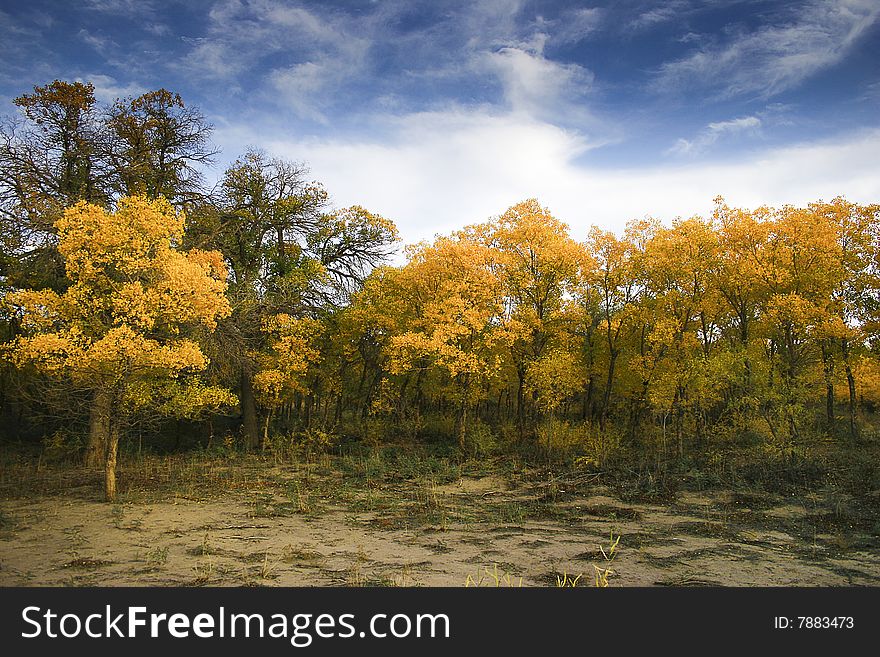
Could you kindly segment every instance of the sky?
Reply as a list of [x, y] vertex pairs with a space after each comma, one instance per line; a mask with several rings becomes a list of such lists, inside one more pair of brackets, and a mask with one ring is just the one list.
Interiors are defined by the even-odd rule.
[[583, 240], [591, 225], [620, 232], [628, 220], [651, 216], [668, 223], [675, 218], [709, 214], [719, 194], [732, 206], [800, 204], [842, 196], [862, 204], [880, 200], [880, 0], [696, 0], [584, 2], [505, 0], [333, 0], [314, 2], [275, 0], [0, 0], [0, 116], [16, 113], [12, 99], [54, 79], [91, 81], [102, 102], [165, 87], [200, 109], [214, 127], [213, 141], [221, 150], [206, 178], [216, 180], [229, 163], [251, 146], [306, 165], [340, 208], [356, 203], [395, 221], [406, 244], [495, 217], [520, 200], [536, 198]]

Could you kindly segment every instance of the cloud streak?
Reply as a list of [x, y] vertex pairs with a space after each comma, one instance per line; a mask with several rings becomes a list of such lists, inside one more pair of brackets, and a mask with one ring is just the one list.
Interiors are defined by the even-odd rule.
[[782, 24], [762, 26], [750, 31], [740, 31], [723, 42], [705, 47], [685, 57], [662, 65], [653, 84], [654, 90], [674, 93], [686, 88], [700, 87], [711, 90], [720, 98], [743, 96], [767, 98], [795, 87], [813, 74], [840, 63], [851, 49], [877, 22], [880, 11], [877, 0], [818, 0], [796, 10], [796, 17]]
[[761, 128], [762, 120], [755, 116], [748, 116], [726, 121], [709, 123], [693, 140], [679, 139], [667, 153], [683, 155], [696, 155], [704, 152], [721, 139], [728, 136], [744, 133], [754, 134]]

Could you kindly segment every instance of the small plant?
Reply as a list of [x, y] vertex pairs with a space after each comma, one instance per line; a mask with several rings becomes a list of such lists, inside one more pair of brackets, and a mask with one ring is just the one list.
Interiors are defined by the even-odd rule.
[[260, 570], [260, 578], [267, 579], [273, 576], [273, 572], [274, 568], [269, 561], [269, 555], [266, 551]]
[[569, 576], [565, 571], [562, 576], [556, 575], [556, 586], [559, 588], [572, 588], [577, 587], [578, 583], [582, 577], [582, 574], [578, 574], [577, 576], [573, 577]]
[[310, 492], [301, 485], [299, 481], [297, 481], [292, 485], [291, 497], [296, 507], [298, 513], [306, 515], [312, 513], [313, 509]]
[[323, 557], [321, 553], [310, 549], [306, 546], [297, 546], [289, 544], [282, 549], [281, 560], [287, 563], [295, 563], [320, 561]]
[[167, 545], [162, 547], [158, 547], [146, 553], [146, 558], [147, 562], [153, 564], [165, 564], [167, 561], [169, 549]]
[[111, 510], [111, 514], [115, 528], [120, 529], [124, 514], [124, 509], [122, 505], [118, 504], [114, 504]]
[[362, 572], [360, 564], [354, 563], [349, 567], [346, 579], [346, 586], [353, 587], [361, 587], [366, 586], [366, 579]]
[[608, 578], [615, 572], [610, 568], [618, 552], [618, 548], [620, 536], [615, 537], [612, 529], [610, 535], [609, 542], [609, 546], [607, 550], [600, 545], [598, 547], [605, 561], [605, 566], [601, 567], [594, 565], [595, 573], [595, 586], [600, 588], [609, 587]]
[[398, 587], [406, 587], [414, 585], [414, 581], [412, 575], [412, 568], [411, 564], [407, 563], [402, 566], [400, 573], [392, 576], [389, 583], [391, 586]]
[[469, 429], [465, 438], [465, 447], [467, 455], [474, 458], [481, 458], [489, 456], [497, 450], [497, 440], [489, 425], [480, 421], [475, 421]]
[[202, 544], [196, 547], [188, 549], [187, 553], [194, 556], [208, 556], [216, 553], [210, 542], [210, 537], [208, 532], [206, 532], [203, 539]]
[[224, 435], [223, 440], [223, 450], [226, 455], [230, 456], [238, 453], [238, 445], [236, 437], [230, 432], [229, 432]]
[[483, 586], [492, 587], [522, 587], [522, 577], [516, 578], [509, 573], [499, 569], [496, 562], [492, 568], [485, 567], [482, 572], [478, 572], [476, 576], [468, 574], [465, 583], [465, 587], [479, 587]]
[[195, 582], [198, 584], [203, 584], [209, 581], [214, 577], [215, 571], [215, 563], [210, 559], [203, 563], [201, 562], [196, 564], [193, 568], [195, 575]]

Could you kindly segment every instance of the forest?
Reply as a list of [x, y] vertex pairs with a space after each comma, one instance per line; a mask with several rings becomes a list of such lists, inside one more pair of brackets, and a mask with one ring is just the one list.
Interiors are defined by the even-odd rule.
[[[595, 475], [660, 500], [684, 486], [791, 485], [808, 492], [832, 483], [869, 505], [879, 484], [876, 407], [880, 401], [880, 205], [855, 204], [841, 197], [798, 206], [737, 208], [718, 196], [711, 216], [631, 220], [621, 235], [597, 227], [578, 235], [536, 199], [526, 199], [481, 222], [418, 244], [401, 245], [393, 220], [359, 206], [340, 208], [304, 164], [249, 149], [208, 185], [208, 168], [219, 153], [206, 117], [165, 88], [110, 103], [97, 102], [91, 83], [54, 81], [15, 98], [18, 115], [4, 119], [0, 136], [0, 284], [2, 288], [0, 398], [4, 470], [25, 462], [82, 469], [108, 502], [126, 498], [126, 460], [180, 454], [229, 461], [247, 457], [269, 464], [386, 450], [438, 455], [460, 468], [491, 463], [565, 471], [569, 478]], [[406, 264], [390, 264], [403, 247]]]

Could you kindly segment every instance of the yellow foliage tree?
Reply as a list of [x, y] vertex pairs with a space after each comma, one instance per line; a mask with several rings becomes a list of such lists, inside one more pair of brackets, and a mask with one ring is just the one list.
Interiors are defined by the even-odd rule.
[[[6, 356], [19, 366], [29, 364], [51, 377], [66, 378], [79, 387], [91, 391], [90, 436], [87, 460], [91, 465], [105, 464], [105, 495], [109, 501], [116, 498], [116, 464], [122, 414], [127, 407], [149, 404], [152, 388], [185, 381], [185, 375], [203, 371], [208, 363], [197, 343], [187, 335], [194, 328], [214, 329], [217, 321], [231, 312], [225, 296], [226, 270], [218, 252], [194, 250], [183, 252], [177, 248], [183, 238], [184, 216], [163, 199], [153, 200], [139, 196], [122, 198], [114, 213], [82, 201], [67, 209], [55, 224], [70, 286], [65, 292], [23, 290], [10, 292], [4, 302], [17, 313], [24, 334], [4, 346]], [[230, 393], [206, 386], [189, 387], [187, 394], [165, 394], [165, 400], [183, 414], [183, 406], [235, 404], [235, 398]]]
[[500, 370], [502, 357], [500, 347], [506, 339], [499, 322], [503, 307], [498, 281], [493, 272], [493, 251], [472, 238], [467, 230], [449, 238], [438, 238], [433, 245], [422, 245], [411, 254], [411, 260], [402, 272], [403, 280], [397, 282], [404, 286], [413, 305], [408, 330], [391, 339], [391, 372], [399, 373], [430, 366], [441, 371], [453, 381], [458, 404], [456, 431], [460, 446], [464, 448], [468, 409], [475, 391]]
[[[587, 249], [570, 237], [568, 226], [554, 216], [535, 199], [529, 199], [511, 207], [496, 220], [476, 229], [484, 234], [488, 246], [497, 250], [496, 274], [502, 287], [505, 303], [502, 319], [511, 346], [510, 353], [517, 376], [517, 417], [520, 433], [524, 427], [524, 395], [529, 367], [556, 344], [558, 335], [569, 321], [565, 302], [575, 295], [585, 275], [595, 269], [595, 262]], [[537, 403], [538, 391], [532, 390], [533, 402]]]
[[254, 355], [261, 369], [254, 376], [253, 384], [259, 400], [267, 410], [264, 420], [263, 433], [264, 445], [268, 439], [268, 430], [273, 412], [282, 404], [291, 401], [293, 394], [307, 392], [306, 377], [310, 365], [318, 360], [321, 354], [314, 345], [315, 337], [320, 333], [320, 323], [310, 318], [297, 318], [281, 313], [271, 317], [265, 321], [263, 329], [270, 339], [269, 348], [267, 352]]

